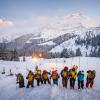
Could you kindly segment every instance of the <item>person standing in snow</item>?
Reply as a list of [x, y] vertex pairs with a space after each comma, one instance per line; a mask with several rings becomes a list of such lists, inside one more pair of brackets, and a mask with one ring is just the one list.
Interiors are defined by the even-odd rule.
[[41, 70], [37, 69], [36, 71], [35, 78], [37, 81], [37, 86], [39, 86], [41, 81], [42, 81], [41, 72]]
[[53, 84], [58, 85], [58, 80], [59, 76], [57, 70], [53, 70], [55, 71], [52, 71], [51, 77], [53, 80]]
[[77, 75], [78, 81], [78, 89], [83, 89], [84, 87], [84, 71], [82, 70], [83, 71], [79, 71]]
[[29, 71], [29, 73], [27, 77], [26, 78], [28, 81], [27, 88], [29, 88], [29, 86], [34, 87], [34, 73], [31, 71]]
[[21, 88], [25, 87], [24, 84], [24, 78], [22, 74], [20, 73], [15, 76], [17, 76], [16, 81], [17, 84], [19, 84], [19, 88]]
[[94, 69], [93, 71], [89, 70], [88, 69], [87, 73], [86, 86], [87, 89], [90, 85], [90, 88], [93, 88], [95, 76], [96, 76], [96, 71]]
[[62, 83], [63, 87], [67, 88], [68, 78], [68, 73], [69, 75], [68, 68], [69, 67], [63, 67], [65, 68], [61, 71]]
[[[38, 83], [42, 82], [40, 83], [43, 84], [42, 73], [42, 72], [38, 67], [37, 65], [35, 68], [37, 74], [39, 74], [37, 72], [40, 72], [41, 76], [40, 74], [41, 78], [40, 76], [40, 82]], [[37, 76], [36, 73], [35, 76]]]
[[51, 85], [51, 83], [49, 79], [49, 77], [50, 73], [46, 70], [44, 70], [42, 74], [42, 78], [45, 85], [47, 81], [49, 85], [50, 83]]
[[73, 67], [73, 68], [69, 70], [69, 74], [70, 82], [70, 88], [73, 89], [74, 89], [76, 79], [77, 75], [76, 69]]

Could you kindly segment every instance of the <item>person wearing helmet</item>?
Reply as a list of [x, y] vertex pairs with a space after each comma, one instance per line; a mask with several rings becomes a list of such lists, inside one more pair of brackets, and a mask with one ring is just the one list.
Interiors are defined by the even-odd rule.
[[35, 74], [35, 78], [37, 81], [37, 86], [39, 86], [42, 79], [41, 78], [41, 70], [39, 69], [37, 69]]
[[72, 69], [75, 69], [75, 72], [77, 72], [78, 66], [73, 65]]
[[50, 73], [46, 70], [44, 70], [42, 74], [42, 78], [45, 85], [47, 81], [49, 85], [50, 83], [51, 85], [51, 83], [49, 79], [49, 77]]
[[79, 71], [77, 76], [78, 82], [78, 89], [83, 89], [84, 87], [84, 71], [82, 70], [83, 71]]
[[59, 76], [57, 70], [53, 70], [55, 71], [52, 71], [51, 77], [53, 80], [53, 84], [58, 85], [58, 80]]
[[68, 67], [65, 66], [63, 70], [61, 71], [62, 83], [63, 87], [67, 88], [68, 78]]
[[20, 73], [15, 76], [17, 76], [16, 81], [17, 84], [19, 84], [19, 88], [21, 88], [25, 87], [24, 84], [24, 78], [22, 74]]
[[87, 73], [86, 86], [86, 88], [91, 87], [89, 88], [93, 88], [95, 76], [96, 76], [96, 71], [95, 70], [91, 71], [93, 70], [88, 70]]
[[76, 79], [77, 75], [76, 69], [74, 68], [73, 68], [69, 70], [69, 74], [70, 82], [70, 88], [73, 89], [74, 89]]
[[26, 78], [28, 81], [27, 88], [29, 88], [29, 86], [34, 87], [34, 73], [31, 71], [29, 71], [28, 76]]

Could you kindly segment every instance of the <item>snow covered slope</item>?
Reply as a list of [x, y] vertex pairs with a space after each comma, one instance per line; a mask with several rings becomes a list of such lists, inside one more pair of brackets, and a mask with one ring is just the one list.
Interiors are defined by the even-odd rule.
[[[96, 46], [97, 49], [99, 46], [99, 39], [100, 31], [100, 27], [94, 27], [96, 28], [91, 28], [87, 30], [87, 31], [82, 34], [70, 39], [66, 41], [65, 41], [59, 45], [58, 45], [51, 50], [50, 52], [54, 53], [57, 52], [62, 52], [62, 50], [66, 48], [70, 51], [71, 50], [75, 52], [76, 52], [76, 49], [79, 48], [80, 48], [81, 51], [83, 56], [88, 55], [90, 54], [91, 50], [94, 50]], [[98, 40], [95, 40], [95, 37], [98, 37]]]
[[52, 41], [49, 41], [44, 43], [38, 44], [41, 45], [55, 45], [57, 44]]
[[[0, 100], [35, 100], [75, 100], [73, 99], [80, 100], [100, 100], [100, 83], [99, 85], [100, 79], [100, 71], [99, 73], [100, 67], [100, 58], [80, 57], [75, 57], [77, 58], [59, 59], [41, 59], [36, 62], [33, 62], [31, 58], [27, 58], [27, 61], [25, 62], [16, 62], [4, 61], [0, 61], [0, 73], [2, 70], [4, 66], [7, 74], [5, 75], [0, 74]], [[42, 85], [38, 87], [36, 85], [36, 81], [35, 83], [35, 87], [33, 88], [28, 88], [30, 89], [25, 88], [19, 89], [17, 84], [16, 86], [16, 81], [15, 76], [5, 76], [9, 74], [9, 69], [11, 68], [13, 73], [23, 72], [21, 73], [24, 75], [24, 79], [25, 78], [27, 74], [27, 69], [32, 69], [34, 72], [34, 66], [36, 65], [40, 65], [39, 68], [44, 69], [48, 69], [48, 71], [52, 70], [53, 68], [57, 68], [60, 74], [60, 70], [64, 67], [62, 66], [67, 65], [70, 69], [71, 65], [76, 65], [80, 66], [79, 69], [83, 69], [85, 72], [85, 74], [88, 69], [95, 70], [96, 70], [96, 75], [95, 84], [93, 89], [85, 89], [81, 91], [79, 90], [77, 90], [77, 81], [76, 83], [75, 90], [70, 90], [68, 85], [68, 89], [63, 88], [61, 84], [61, 80], [59, 80], [59, 86], [47, 85]], [[27, 84], [27, 80], [25, 79], [25, 86]], [[65, 61], [67, 62], [63, 63], [65, 59]], [[86, 80], [86, 75], [85, 78]], [[68, 84], [69, 86], [69, 83]]]
[[80, 34], [86, 31], [88, 31], [86, 30], [92, 27], [95, 27], [97, 25], [94, 20], [91, 19], [91, 18], [80, 13], [72, 13], [74, 14], [69, 14], [65, 16], [57, 16], [47, 17], [43, 17], [44, 21], [44, 23], [46, 22], [45, 26], [43, 23], [43, 25], [39, 30], [40, 33], [41, 31], [41, 38], [52, 39], [67, 33], [71, 33]]

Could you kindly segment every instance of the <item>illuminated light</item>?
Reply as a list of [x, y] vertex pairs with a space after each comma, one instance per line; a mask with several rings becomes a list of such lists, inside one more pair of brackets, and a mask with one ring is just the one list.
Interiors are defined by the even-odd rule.
[[39, 57], [42, 57], [42, 54], [40, 52]]
[[32, 59], [34, 61], [32, 62], [37, 62], [38, 59], [36, 57]]

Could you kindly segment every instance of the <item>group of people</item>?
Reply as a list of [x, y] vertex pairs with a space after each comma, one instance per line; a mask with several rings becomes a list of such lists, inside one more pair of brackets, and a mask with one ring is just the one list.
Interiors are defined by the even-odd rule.
[[[84, 83], [84, 75], [85, 77], [84, 72], [85, 71], [81, 70], [78, 72], [77, 71], [78, 67], [74, 65], [71, 69], [67, 69], [69, 68], [65, 66], [63, 69], [62, 69], [60, 74], [59, 75], [57, 70], [53, 70], [52, 72], [48, 72], [47, 70], [43, 70], [43, 73], [37, 66], [36, 68], [36, 72], [34, 73], [30, 70], [26, 78], [28, 80], [27, 85], [26, 87], [29, 88], [29, 86], [34, 87], [34, 81], [36, 78], [37, 84], [38, 87], [40, 84], [40, 83], [43, 84], [47, 84], [47, 83], [51, 85], [51, 78], [53, 82], [53, 84], [58, 85], [58, 81], [61, 75], [62, 79], [62, 86], [66, 88], [68, 87], [68, 80], [70, 84], [70, 89], [74, 89], [75, 87], [76, 77], [78, 81], [78, 89], [84, 89], [85, 86], [84, 85], [85, 81]], [[95, 70], [88, 70], [87, 73], [86, 84], [86, 88], [90, 88], [88, 87], [92, 88], [94, 84], [94, 79], [96, 75], [96, 74]], [[25, 87], [24, 82], [24, 78], [22, 74], [20, 73], [16, 75], [17, 77], [17, 79], [16, 80], [19, 85], [19, 88]]]

